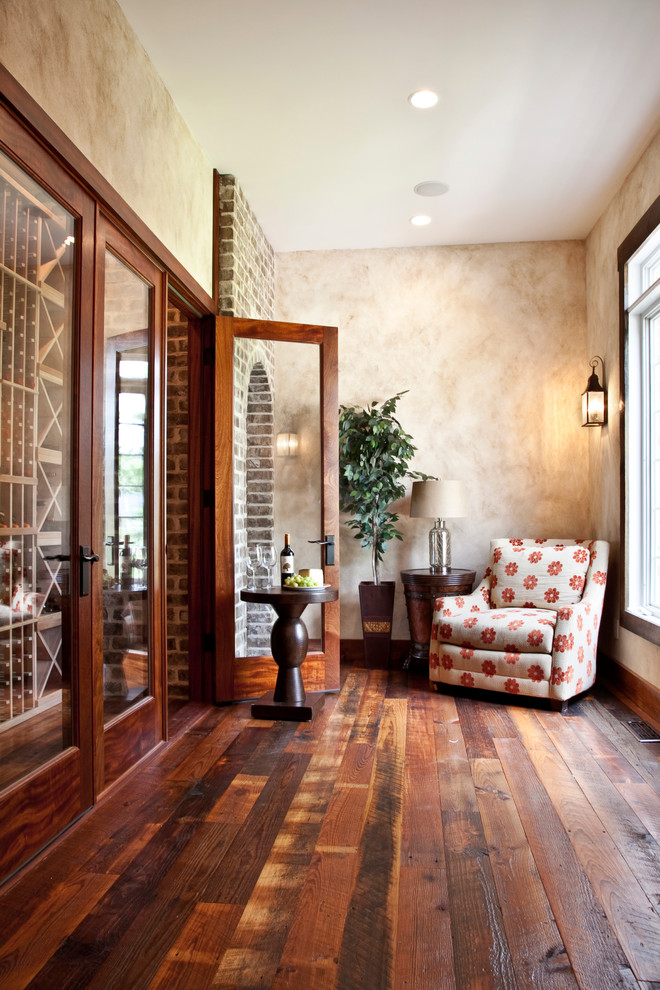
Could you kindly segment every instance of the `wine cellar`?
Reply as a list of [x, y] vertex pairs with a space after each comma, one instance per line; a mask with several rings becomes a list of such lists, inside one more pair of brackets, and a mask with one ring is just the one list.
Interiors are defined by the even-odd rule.
[[63, 598], [69, 578], [68, 462], [70, 413], [68, 408], [70, 355], [73, 242], [73, 218], [6, 158], [0, 156], [0, 399], [1, 421], [0, 461], [0, 730], [60, 701], [65, 681], [62, 620]]

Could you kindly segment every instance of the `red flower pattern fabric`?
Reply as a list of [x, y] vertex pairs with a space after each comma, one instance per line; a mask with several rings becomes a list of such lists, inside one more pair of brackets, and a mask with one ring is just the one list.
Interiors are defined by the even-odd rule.
[[[483, 580], [471, 595], [460, 598], [438, 598], [435, 602], [429, 662], [430, 680], [529, 696], [564, 700], [589, 688], [595, 679], [598, 635], [603, 606], [609, 547], [604, 541], [499, 540], [491, 542], [491, 558]], [[515, 592], [510, 604], [503, 597], [507, 588]], [[506, 565], [516, 563], [518, 567], [506, 573]]]
[[512, 605], [519, 607], [560, 607], [580, 601], [590, 557], [585, 548], [566, 541], [561, 543], [546, 541], [541, 545], [525, 541], [502, 540], [494, 542], [491, 587], [492, 606], [497, 608]]

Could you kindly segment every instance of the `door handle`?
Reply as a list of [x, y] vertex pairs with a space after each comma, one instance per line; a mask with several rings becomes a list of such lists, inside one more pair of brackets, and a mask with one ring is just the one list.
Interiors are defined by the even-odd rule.
[[326, 535], [324, 540], [310, 540], [307, 542], [325, 547], [325, 566], [334, 566], [335, 560], [335, 539], [334, 535]]
[[88, 596], [90, 589], [90, 565], [100, 560], [99, 555], [90, 550], [90, 547], [86, 545], [80, 545], [80, 589], [79, 593], [81, 597]]

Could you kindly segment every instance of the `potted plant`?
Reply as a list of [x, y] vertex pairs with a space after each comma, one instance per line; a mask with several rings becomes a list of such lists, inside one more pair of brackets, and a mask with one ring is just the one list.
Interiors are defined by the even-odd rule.
[[371, 550], [373, 580], [360, 582], [359, 587], [365, 657], [368, 664], [389, 664], [395, 582], [380, 580], [380, 567], [387, 544], [394, 538], [401, 540], [402, 535], [395, 525], [399, 516], [389, 507], [406, 494], [405, 479], [426, 480], [431, 476], [410, 469], [409, 465], [417, 448], [394, 415], [403, 391], [379, 404], [375, 401], [365, 408], [341, 405], [339, 419], [339, 501], [341, 510], [350, 516], [347, 523], [363, 547]]

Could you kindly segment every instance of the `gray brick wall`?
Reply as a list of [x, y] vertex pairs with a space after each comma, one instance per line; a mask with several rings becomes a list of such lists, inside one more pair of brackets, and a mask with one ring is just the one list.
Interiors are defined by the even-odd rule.
[[166, 510], [167, 528], [167, 581], [166, 585], [168, 694], [170, 698], [189, 698], [188, 617], [188, 321], [176, 309], [168, 309], [167, 349]]
[[259, 224], [234, 176], [225, 174], [220, 176], [219, 191], [219, 254], [218, 261], [219, 283], [219, 312], [224, 315], [272, 320], [274, 312], [275, 258], [274, 252]]
[[[272, 503], [274, 482], [273, 477], [272, 396], [273, 366], [272, 346], [267, 342], [240, 339], [236, 341], [234, 359], [234, 527], [235, 588], [239, 591], [247, 582], [245, 563], [248, 542], [273, 541]], [[219, 310], [222, 315], [269, 320], [274, 317], [275, 255], [234, 176], [221, 174], [219, 185]], [[272, 623], [272, 609], [260, 606], [246, 606], [236, 595], [235, 603], [236, 649], [238, 655], [257, 655], [269, 652], [269, 634]]]
[[[188, 661], [188, 567], [187, 544], [188, 522], [187, 502], [188, 494], [188, 323], [176, 309], [168, 312], [167, 411], [167, 634], [169, 695], [173, 698], [187, 698], [189, 690]], [[220, 176], [219, 208], [219, 312], [223, 315], [271, 320], [274, 313], [274, 253], [234, 176]], [[250, 520], [258, 522], [248, 490], [248, 395], [251, 375], [257, 365], [264, 371], [266, 385], [272, 381], [272, 356], [268, 345], [253, 341], [238, 341], [234, 385], [235, 415], [235, 462], [234, 487], [236, 588], [245, 585], [245, 559]], [[267, 652], [269, 631], [272, 619], [270, 611], [250, 617], [250, 643], [248, 647], [246, 604], [236, 600], [237, 647], [244, 655]]]

